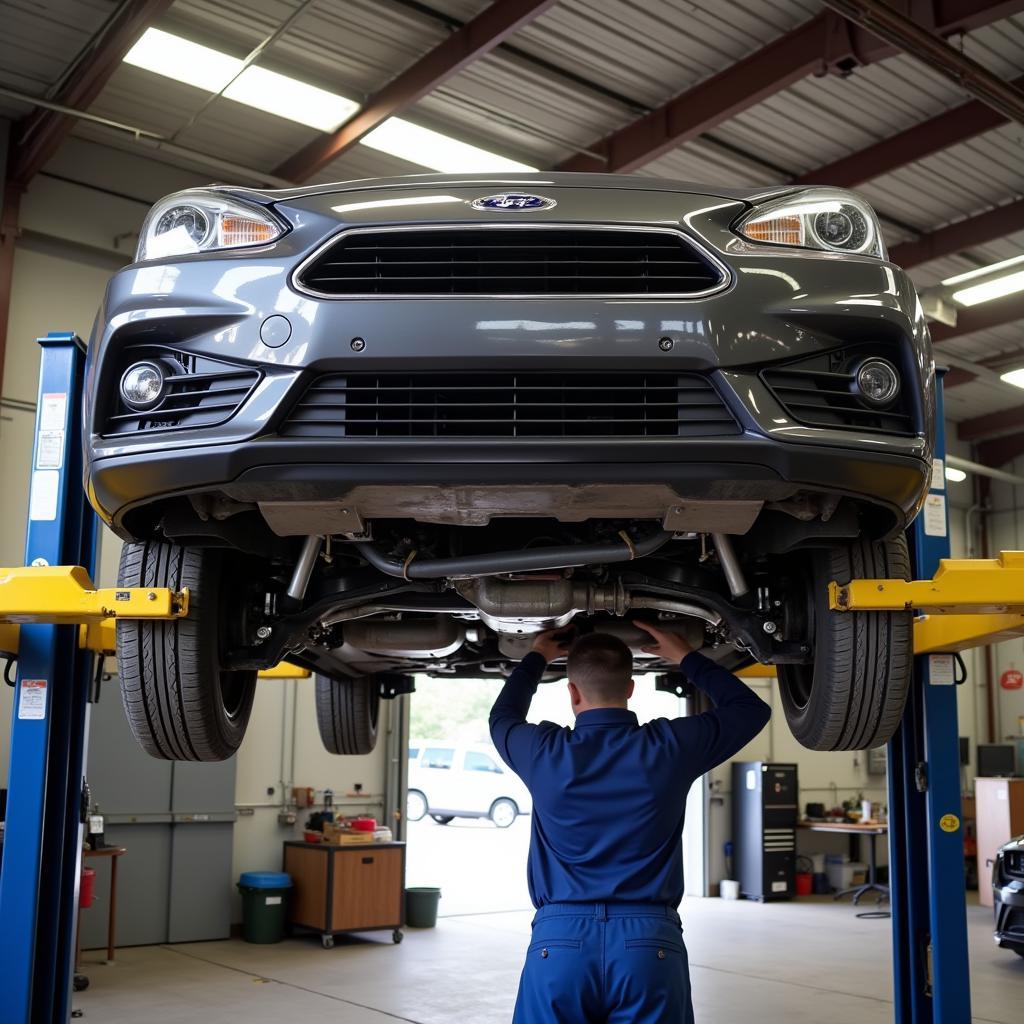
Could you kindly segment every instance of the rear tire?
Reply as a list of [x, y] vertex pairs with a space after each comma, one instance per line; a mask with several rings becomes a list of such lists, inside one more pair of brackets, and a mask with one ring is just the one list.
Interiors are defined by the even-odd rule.
[[231, 617], [242, 608], [236, 596], [228, 597], [226, 554], [215, 549], [183, 547], [165, 542], [125, 543], [121, 553], [117, 585], [124, 587], [165, 587], [175, 590], [189, 589], [189, 609], [187, 617], [170, 620], [116, 620], [118, 670], [123, 704], [133, 735], [147, 753], [164, 760], [203, 762], [223, 761], [234, 754], [242, 741], [253, 703], [257, 671], [227, 671], [221, 667], [221, 646], [231, 637]]
[[323, 743], [328, 752], [340, 755], [361, 755], [371, 753], [376, 745], [380, 700], [379, 684], [373, 676], [336, 679], [317, 674], [315, 680], [317, 721]]
[[420, 821], [427, 815], [429, 804], [424, 794], [420, 790], [410, 789], [407, 794], [406, 809], [406, 816], [408, 821]]
[[822, 751], [859, 750], [883, 745], [891, 738], [902, 717], [911, 684], [913, 663], [913, 612], [835, 612], [828, 608], [828, 584], [832, 579], [842, 584], [856, 578], [910, 579], [909, 553], [903, 536], [882, 543], [864, 540], [808, 552], [804, 585], [808, 589], [803, 607], [800, 595], [794, 595], [787, 613], [787, 634], [808, 635], [813, 652], [812, 665], [778, 665], [778, 677], [783, 708], [794, 737], [807, 748]]

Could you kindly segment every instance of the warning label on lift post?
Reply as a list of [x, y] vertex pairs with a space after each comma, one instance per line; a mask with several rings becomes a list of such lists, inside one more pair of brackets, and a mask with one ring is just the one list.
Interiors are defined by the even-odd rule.
[[18, 711], [18, 718], [22, 720], [45, 720], [46, 710], [47, 679], [24, 679], [20, 681]]

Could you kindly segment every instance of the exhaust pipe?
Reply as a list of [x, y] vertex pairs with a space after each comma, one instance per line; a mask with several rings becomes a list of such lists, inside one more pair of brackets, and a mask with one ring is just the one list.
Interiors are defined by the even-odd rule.
[[540, 571], [607, 563], [624, 562], [649, 555], [661, 548], [673, 537], [671, 532], [660, 530], [646, 539], [635, 541], [623, 530], [620, 541], [602, 544], [539, 548], [435, 559], [417, 559], [415, 550], [404, 562], [389, 557], [368, 542], [357, 542], [356, 546], [369, 563], [385, 574], [404, 579], [472, 578], [506, 573]]

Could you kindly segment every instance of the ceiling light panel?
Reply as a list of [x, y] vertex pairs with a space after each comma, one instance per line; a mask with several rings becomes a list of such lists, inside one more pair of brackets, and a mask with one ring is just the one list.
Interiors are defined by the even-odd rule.
[[126, 63], [198, 88], [211, 93], [224, 92], [224, 97], [256, 109], [326, 132], [332, 132], [358, 109], [358, 104], [350, 99], [253, 64], [243, 70], [244, 61], [211, 48], [158, 29], [149, 28], [123, 59]]
[[533, 172], [538, 168], [520, 163], [444, 135], [439, 132], [417, 125], [403, 119], [392, 117], [362, 139], [361, 144], [428, 169], [444, 173]]

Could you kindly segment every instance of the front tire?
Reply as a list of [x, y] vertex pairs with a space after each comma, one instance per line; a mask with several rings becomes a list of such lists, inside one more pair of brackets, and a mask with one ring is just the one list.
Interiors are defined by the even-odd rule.
[[131, 730], [142, 748], [155, 758], [177, 761], [210, 762], [226, 760], [236, 752], [244, 735], [254, 699], [257, 671], [232, 671], [222, 668], [221, 645], [231, 642], [232, 626], [241, 626], [242, 605], [228, 594], [229, 555], [215, 549], [183, 547], [165, 542], [125, 543], [121, 553], [118, 577], [119, 587], [190, 589], [188, 616], [170, 620], [116, 620], [117, 660], [122, 700]]
[[859, 750], [881, 746], [891, 738], [902, 718], [912, 680], [913, 658], [913, 612], [837, 612], [828, 607], [828, 583], [832, 580], [844, 584], [855, 578], [910, 579], [910, 565], [906, 539], [902, 535], [884, 543], [862, 540], [808, 552], [805, 564], [804, 594], [791, 594], [787, 611], [786, 635], [806, 635], [813, 649], [813, 664], [777, 666], [781, 698], [787, 720], [796, 740], [809, 749], [826, 751]]
[[328, 752], [341, 755], [361, 755], [371, 753], [376, 745], [380, 700], [379, 684], [373, 676], [335, 679], [317, 674], [315, 680], [317, 721], [322, 741]]
[[519, 812], [517, 805], [513, 800], [506, 798], [500, 798], [494, 802], [489, 811], [489, 818], [497, 827], [502, 829], [509, 828], [515, 821]]

